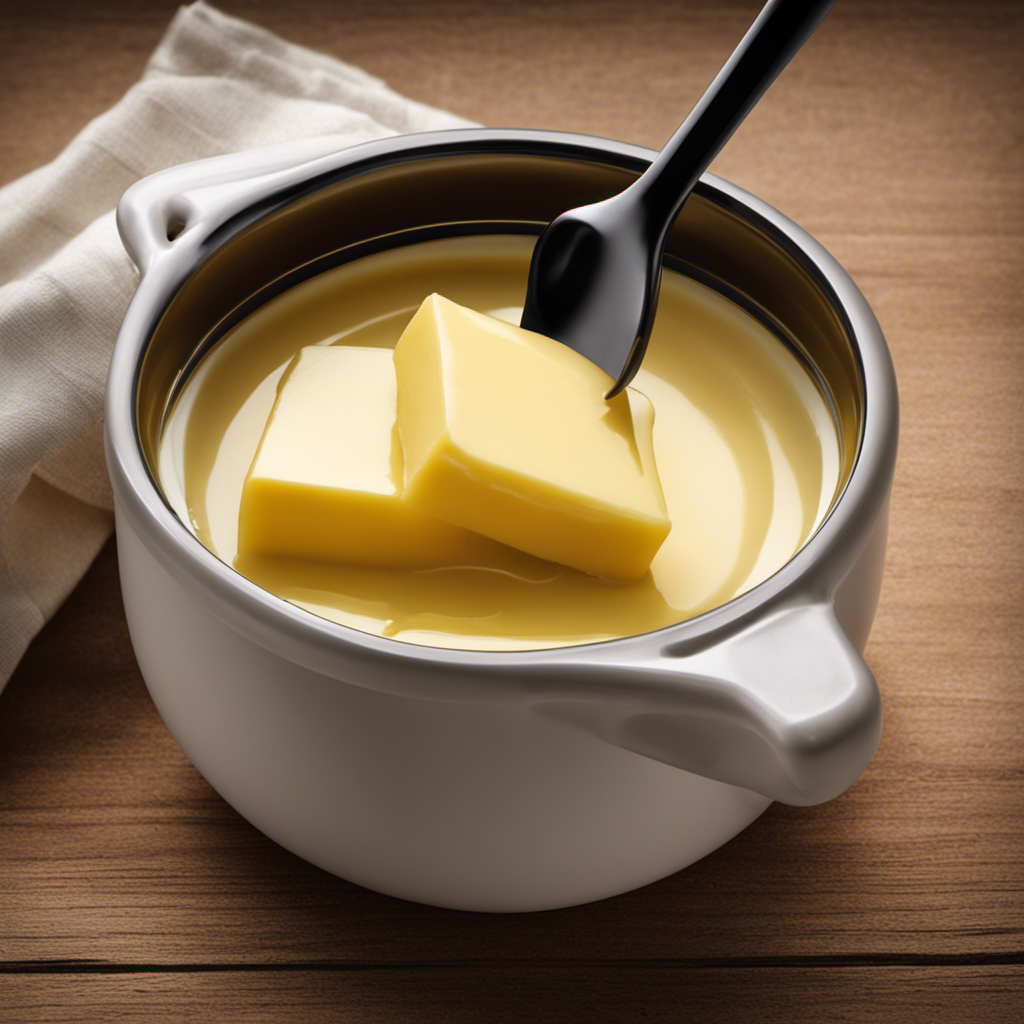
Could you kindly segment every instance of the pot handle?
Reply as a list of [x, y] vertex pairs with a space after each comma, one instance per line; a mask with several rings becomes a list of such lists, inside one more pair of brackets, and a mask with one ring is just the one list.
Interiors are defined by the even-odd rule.
[[577, 725], [619, 747], [712, 779], [746, 788], [787, 804], [811, 805], [836, 797], [853, 783], [872, 758], [881, 736], [881, 703], [875, 679], [838, 621], [830, 601], [779, 609], [721, 642], [693, 653], [666, 648], [636, 662], [613, 665], [593, 659], [581, 667], [590, 680], [601, 676], [608, 699], [594, 700], [592, 686], [576, 700], [544, 700], [535, 706], [544, 714]]
[[204, 228], [218, 225], [264, 196], [303, 180], [316, 173], [315, 163], [322, 162], [329, 171], [338, 152], [352, 147], [352, 140], [339, 136], [319, 136], [243, 152], [227, 154], [169, 168], [141, 180], [130, 187], [119, 201], [116, 217], [118, 229], [126, 249], [143, 276], [163, 253], [204, 239], [208, 233]]

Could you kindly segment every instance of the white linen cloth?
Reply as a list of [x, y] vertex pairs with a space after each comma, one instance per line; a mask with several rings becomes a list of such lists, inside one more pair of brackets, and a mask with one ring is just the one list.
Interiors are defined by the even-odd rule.
[[266, 31], [198, 2], [179, 10], [139, 80], [116, 106], [89, 124], [54, 162], [0, 189], [0, 690], [5, 685], [28, 644], [85, 572], [112, 529], [111, 501], [102, 448], [103, 393], [111, 349], [138, 278], [115, 229], [114, 210], [121, 194], [136, 180], [169, 166], [209, 156], [318, 135], [342, 136], [354, 144], [399, 133], [461, 127], [470, 122], [398, 96], [378, 79], [333, 58], [285, 42]]

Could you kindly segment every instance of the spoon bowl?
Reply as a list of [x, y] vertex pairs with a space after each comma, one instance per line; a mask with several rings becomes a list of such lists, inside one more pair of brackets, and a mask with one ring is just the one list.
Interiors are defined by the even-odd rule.
[[634, 375], [643, 356], [656, 313], [663, 245], [651, 241], [630, 205], [621, 201], [626, 193], [609, 200], [568, 211], [550, 223], [538, 240], [531, 263], [528, 293], [521, 326], [553, 337], [596, 363], [616, 380], [624, 380], [608, 397], [620, 390]]

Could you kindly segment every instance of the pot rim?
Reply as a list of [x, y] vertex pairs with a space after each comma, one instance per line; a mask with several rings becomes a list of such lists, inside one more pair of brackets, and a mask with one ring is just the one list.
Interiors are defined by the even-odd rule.
[[[699, 616], [646, 633], [578, 645], [518, 651], [487, 651], [429, 647], [368, 633], [324, 619], [260, 588], [211, 553], [169, 509], [144, 457], [136, 417], [138, 375], [151, 335], [173, 295], [211, 252], [231, 235], [226, 226], [247, 220], [231, 210], [208, 220], [203, 229], [166, 244], [152, 259], [142, 260], [131, 236], [131, 220], [139, 217], [140, 196], [151, 196], [155, 179], [165, 179], [162, 195], [182, 185], [182, 169], [174, 168], [137, 184], [121, 201], [118, 227], [144, 272], [115, 344], [108, 381], [105, 432], [108, 466], [119, 510], [160, 562], [189, 592], [204, 594], [223, 620], [263, 647], [314, 670], [346, 678], [354, 672], [368, 685], [389, 688], [373, 671], [383, 668], [407, 680], [416, 678], [421, 697], [432, 697], [424, 679], [439, 683], [454, 671], [497, 685], [511, 671], [574, 666], [607, 658], [620, 663], [702, 651], [775, 610], [831, 599], [885, 510], [894, 470], [898, 424], [898, 401], [893, 366], [880, 326], [861, 292], [838, 262], [804, 230], [763, 201], [713, 174], [703, 175], [697, 191], [765, 233], [816, 280], [845, 326], [862, 374], [864, 409], [858, 449], [848, 480], [823, 522], [786, 564], [764, 582]], [[310, 189], [397, 163], [481, 154], [547, 156], [642, 170], [657, 155], [653, 150], [612, 140], [569, 133], [508, 129], [461, 129], [394, 137], [335, 150], [325, 156], [303, 160], [282, 178], [279, 173], [244, 210], [271, 213]], [[262, 152], [254, 151], [234, 163], [258, 168]]]

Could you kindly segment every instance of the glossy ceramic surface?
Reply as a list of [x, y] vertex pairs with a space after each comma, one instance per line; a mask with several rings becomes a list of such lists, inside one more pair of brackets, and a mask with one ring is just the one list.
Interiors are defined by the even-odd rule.
[[874, 753], [882, 724], [877, 686], [860, 656], [878, 599], [897, 432], [896, 392], [890, 359], [876, 321], [851, 280], [812, 238], [763, 203], [718, 179], [705, 176], [668, 240], [669, 260], [736, 297], [804, 351], [832, 397], [845, 455], [842, 491], [820, 529], [781, 571], [740, 598], [695, 619], [645, 635], [570, 648], [506, 653], [433, 649], [387, 640], [320, 619], [252, 585], [204, 549], [164, 502], [152, 468], [162, 418], [182, 372], [249, 310], [320, 267], [425, 237], [498, 231], [535, 232], [560, 210], [615, 192], [651, 158], [648, 151], [602, 140], [544, 133], [478, 130], [405, 137], [339, 151], [324, 139], [177, 168], [140, 183], [121, 201], [119, 227], [143, 275], [114, 352], [108, 389], [107, 440], [127, 613], [141, 667], [155, 701], [187, 754], [224, 797], [275, 840], [338, 874], [396, 896], [467, 909], [522, 910], [567, 905], [624, 891], [683, 867], [734, 835], [775, 799], [808, 804], [831, 798], [852, 783]]

